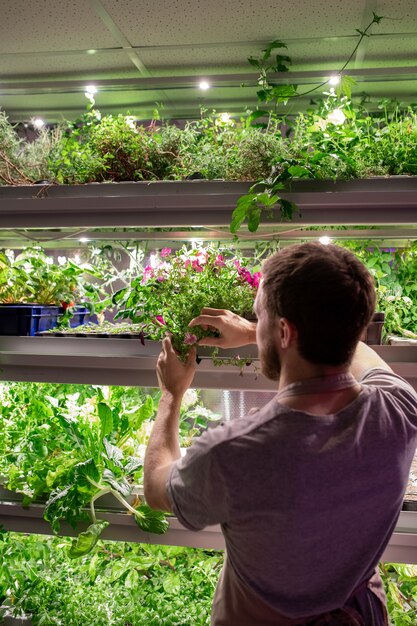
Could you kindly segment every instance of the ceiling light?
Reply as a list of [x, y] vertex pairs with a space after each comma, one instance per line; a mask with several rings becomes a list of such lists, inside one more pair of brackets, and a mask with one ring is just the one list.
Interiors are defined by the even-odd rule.
[[339, 84], [341, 79], [340, 75], [333, 75], [335, 76], [331, 76], [328, 82], [330, 86], [335, 86]]
[[329, 245], [331, 242], [332, 241], [330, 237], [326, 236], [323, 236], [319, 238], [319, 242], [324, 245]]
[[97, 93], [97, 88], [93, 85], [88, 85], [86, 88], [86, 94], [88, 94], [93, 95]]
[[210, 88], [210, 84], [205, 80], [204, 80], [199, 83], [199, 88], [202, 90], [208, 90]]
[[85, 237], [81, 237], [79, 240], [79, 242], [83, 243], [87, 243], [89, 240], [89, 239]]
[[37, 118], [33, 120], [33, 126], [38, 129], [41, 129], [45, 124], [45, 123], [41, 118]]
[[226, 123], [230, 122], [231, 120], [230, 115], [227, 113], [221, 113], [219, 117], [220, 117], [221, 122]]
[[95, 49], [89, 49], [88, 51], [87, 49], [87, 54], [91, 55], [96, 54], [97, 50]]

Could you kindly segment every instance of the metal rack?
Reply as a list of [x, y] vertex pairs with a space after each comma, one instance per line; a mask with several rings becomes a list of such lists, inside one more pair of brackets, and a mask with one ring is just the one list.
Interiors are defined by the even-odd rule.
[[[65, 229], [128, 228], [209, 228], [211, 238], [230, 239], [227, 227], [238, 198], [248, 191], [249, 184], [199, 181], [183, 182], [125, 183], [64, 186], [0, 187], [0, 230], [13, 232], [13, 237], [25, 239], [24, 229], [46, 229], [49, 237], [59, 237]], [[317, 181], [297, 181], [282, 195], [297, 204], [300, 210], [291, 222], [282, 222], [279, 212], [275, 211], [273, 220], [260, 230], [258, 238], [311, 238], [311, 233], [299, 231], [302, 226], [363, 225], [370, 227], [362, 231], [349, 230], [350, 237], [355, 231], [359, 236], [383, 236], [399, 239], [415, 238], [417, 218], [417, 179], [412, 176], [341, 182]], [[0, 337], [0, 379], [8, 380], [156, 386], [155, 365], [160, 346], [156, 343], [130, 339], [63, 337]], [[163, 536], [140, 532], [130, 515], [114, 511], [104, 511], [101, 515], [111, 523], [102, 536], [115, 540], [138, 541], [209, 548], [224, 548], [220, 527], [210, 527], [199, 533], [193, 533], [183, 528], [175, 518], [170, 519], [169, 531]], [[215, 367], [203, 352], [195, 381], [197, 387], [222, 389], [273, 390], [273, 383], [246, 367], [241, 375], [233, 366]], [[402, 512], [384, 557], [388, 561], [417, 563], [417, 512]], [[42, 518], [43, 506], [35, 504], [25, 509], [19, 503], [2, 500], [0, 504], [0, 520], [7, 529], [28, 532], [50, 533], [49, 525]], [[399, 374], [406, 378], [417, 388], [417, 346], [378, 346], [377, 351]], [[191, 231], [147, 233], [144, 237], [158, 239], [188, 239], [196, 235]], [[257, 357], [254, 348], [239, 350], [240, 356]], [[102, 234], [100, 238], [118, 237], [116, 232]], [[63, 534], [74, 534], [73, 529], [63, 526]], [[234, 356], [233, 352], [225, 352], [225, 356]]]

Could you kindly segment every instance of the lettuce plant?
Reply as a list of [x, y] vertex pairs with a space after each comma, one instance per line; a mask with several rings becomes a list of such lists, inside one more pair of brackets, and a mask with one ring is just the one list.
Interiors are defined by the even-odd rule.
[[[91, 521], [90, 526], [73, 541], [69, 556], [77, 557], [89, 552], [96, 543], [107, 522], [98, 518], [95, 504], [103, 495], [112, 494], [131, 515], [139, 527], [147, 532], [164, 533], [168, 525], [165, 514], [151, 510], [141, 498], [132, 499], [134, 486], [141, 484], [144, 453], [159, 395], [157, 390], [147, 393], [138, 388], [102, 387], [87, 385], [61, 385], [26, 383], [10, 383], [0, 385], [0, 472], [4, 477], [4, 484], [9, 489], [23, 494], [23, 504], [27, 505], [43, 497], [46, 501], [44, 516], [56, 534], [60, 531], [61, 521], [66, 521], [75, 528], [80, 521]], [[197, 411], [198, 396], [194, 395], [192, 400], [182, 408], [181, 434], [184, 444], [203, 426], [217, 417], [204, 409]]]

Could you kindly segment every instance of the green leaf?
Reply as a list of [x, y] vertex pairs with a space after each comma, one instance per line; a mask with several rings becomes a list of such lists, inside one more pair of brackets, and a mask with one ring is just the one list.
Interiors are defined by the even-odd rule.
[[[249, 128], [255, 120], [265, 117], [269, 118], [269, 112], [265, 110], [256, 110], [250, 114], [246, 120], [246, 127]], [[266, 128], [266, 123], [265, 125], [261, 125]]]
[[102, 532], [109, 524], [107, 521], [101, 520], [89, 526], [87, 530], [79, 534], [77, 538], [73, 540], [70, 548], [67, 555], [71, 558], [77, 558], [89, 553], [96, 544]]
[[311, 177], [311, 172], [305, 167], [297, 165], [293, 165], [288, 168], [288, 172], [295, 178], [307, 178]]
[[176, 595], [180, 592], [181, 586], [181, 581], [179, 575], [175, 573], [170, 573], [169, 575], [164, 577], [163, 582], [163, 587], [166, 594], [171, 595]]
[[113, 418], [112, 411], [106, 403], [100, 402], [98, 405], [98, 414], [100, 419], [101, 425], [101, 438], [105, 437], [113, 431]]
[[230, 230], [232, 233], [236, 233], [244, 221], [247, 217], [251, 208], [254, 204], [255, 193], [249, 193], [240, 197], [237, 203], [237, 205], [232, 214], [232, 218], [230, 226]]
[[249, 212], [248, 217], [248, 230], [251, 232], [256, 232], [259, 226], [261, 215], [261, 208], [257, 207], [255, 207]]
[[281, 214], [284, 219], [291, 220], [293, 216], [294, 211], [298, 211], [298, 207], [297, 206], [294, 202], [286, 200], [281, 198], [280, 201]]
[[292, 85], [279, 85], [271, 87], [268, 96], [269, 101], [273, 99], [279, 102], [288, 100], [288, 99], [297, 95], [297, 90], [296, 86]]
[[74, 481], [78, 490], [85, 493], [90, 493], [94, 488], [89, 480], [89, 478], [96, 482], [100, 479], [100, 473], [93, 459], [91, 458], [83, 462], [81, 462], [74, 466]]
[[247, 59], [250, 64], [260, 70], [261, 68], [259, 61], [255, 58], [254, 57], [250, 57]]
[[110, 443], [105, 437], [103, 441], [105, 449], [105, 454], [109, 460], [113, 462], [117, 467], [122, 467], [121, 461], [123, 458], [123, 451], [119, 448]]
[[107, 482], [114, 489], [124, 497], [131, 495], [132, 487], [129, 483], [125, 477], [117, 478], [112, 471], [106, 468], [103, 472], [102, 482]]
[[262, 58], [263, 61], [267, 61], [270, 57], [273, 50], [279, 48], [287, 48], [286, 44], [280, 40], [274, 40], [263, 50], [264, 54]]
[[127, 574], [125, 581], [125, 587], [128, 589], [134, 589], [136, 590], [138, 588], [139, 578], [138, 570], [134, 569]]
[[163, 512], [152, 509], [147, 504], [142, 504], [136, 511], [135, 520], [140, 529], [146, 532], [157, 534], [163, 534], [168, 530], [169, 525], [165, 515]]
[[336, 93], [338, 97], [345, 96], [351, 99], [351, 93], [352, 87], [356, 85], [357, 81], [350, 76], [343, 74], [338, 85], [336, 87]]

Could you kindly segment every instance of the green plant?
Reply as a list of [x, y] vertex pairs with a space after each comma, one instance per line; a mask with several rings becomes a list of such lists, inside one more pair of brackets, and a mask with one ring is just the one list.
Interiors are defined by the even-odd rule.
[[[75, 527], [81, 521], [91, 521], [90, 526], [73, 541], [69, 556], [76, 557], [91, 551], [108, 522], [98, 519], [95, 507], [96, 500], [109, 493], [131, 513], [139, 527], [149, 532], [162, 533], [168, 528], [164, 515], [151, 509], [139, 498], [134, 505], [128, 501], [135, 485], [141, 485], [143, 459], [160, 391], [145, 392], [137, 388], [103, 387], [84, 385], [60, 385], [28, 383], [11, 383], [0, 385], [0, 473], [9, 489], [24, 494], [23, 505], [46, 496], [44, 518], [49, 521], [54, 532], [59, 532], [61, 521], [65, 520]], [[200, 406], [197, 392], [190, 392], [186, 397], [181, 411], [180, 430], [182, 445], [189, 445], [191, 438], [211, 421], [219, 419], [217, 415]]]
[[374, 278], [377, 295], [377, 310], [385, 312], [384, 331], [385, 335], [397, 335], [417, 338], [417, 248], [415, 244], [405, 249], [385, 248], [379, 248], [373, 242], [353, 241], [342, 244], [353, 251], [367, 267]]
[[238, 256], [232, 256], [230, 252], [211, 246], [189, 248], [185, 246], [175, 253], [169, 248], [162, 249], [159, 256], [152, 255], [151, 261], [144, 269], [143, 274], [134, 279], [129, 287], [121, 290], [114, 295], [113, 301], [119, 308], [116, 318], [127, 318], [136, 324], [142, 324], [144, 334], [151, 339], [160, 339], [167, 333], [172, 334], [174, 346], [183, 357], [192, 345], [210, 332], [199, 328], [193, 328], [191, 333], [188, 325], [191, 320], [198, 315], [203, 307], [222, 308], [230, 309], [239, 314], [252, 311], [253, 303], [260, 278], [260, 274], [255, 265], [250, 272], [244, 265], [247, 261]]
[[386, 563], [380, 564], [380, 571], [384, 584], [387, 597], [388, 610], [393, 626], [415, 626], [416, 622], [417, 606], [417, 566], [413, 565]]
[[16, 616], [26, 614], [35, 626], [78, 626], [82, 624], [100, 626], [208, 626], [213, 593], [223, 561], [223, 553], [187, 548], [103, 541], [94, 554], [75, 560], [67, 558], [70, 539], [13, 533], [0, 533], [0, 595], [4, 598], [3, 609]]
[[31, 142], [27, 142], [19, 138], [12, 124], [10, 124], [5, 113], [0, 110], [0, 185], [23, 185], [32, 184], [37, 180], [50, 178], [50, 173], [48, 163], [48, 155], [59, 138], [56, 132], [43, 129], [39, 131], [35, 140]]

